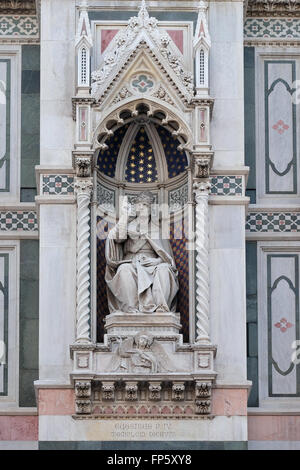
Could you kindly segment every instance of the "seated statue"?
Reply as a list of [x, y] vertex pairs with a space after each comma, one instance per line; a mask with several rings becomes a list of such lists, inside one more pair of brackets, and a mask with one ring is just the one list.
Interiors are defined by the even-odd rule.
[[107, 286], [108, 307], [111, 313], [118, 311], [129, 313], [176, 312], [176, 295], [178, 291], [178, 283], [176, 266], [169, 240], [160, 238], [160, 227], [151, 220], [151, 206], [155, 197], [149, 192], [141, 192], [135, 200], [136, 216], [130, 221], [129, 216], [129, 209], [127, 204], [123, 207], [119, 221], [109, 233], [106, 243], [106, 271], [105, 278]]

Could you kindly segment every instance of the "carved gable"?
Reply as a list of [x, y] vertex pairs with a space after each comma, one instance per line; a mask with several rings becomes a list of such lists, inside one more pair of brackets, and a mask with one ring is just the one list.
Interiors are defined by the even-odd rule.
[[[104, 52], [99, 70], [92, 73], [92, 95], [99, 102], [105, 101], [108, 94], [114, 102], [129, 97], [136, 92], [141, 94], [149, 93], [171, 103], [179, 95], [184, 102], [190, 102], [194, 95], [193, 76], [191, 72], [187, 70], [183, 64], [182, 55], [168, 33], [158, 28], [157, 18], [149, 17], [144, 0], [137, 16], [130, 18], [127, 28], [118, 32], [112, 40]], [[163, 86], [163, 82], [168, 84], [168, 90]], [[173, 88], [173, 99], [169, 94]]]
[[102, 101], [103, 105], [114, 104], [129, 98], [143, 98], [146, 96], [160, 99], [174, 106], [182, 106], [181, 99], [184, 99], [183, 95], [180, 96], [179, 90], [173, 82], [169, 81], [167, 76], [163, 74], [157, 64], [153, 59], [150, 49], [144, 44], [142, 44], [135, 57], [126, 69], [121, 71], [114, 83], [112, 83], [102, 97]]

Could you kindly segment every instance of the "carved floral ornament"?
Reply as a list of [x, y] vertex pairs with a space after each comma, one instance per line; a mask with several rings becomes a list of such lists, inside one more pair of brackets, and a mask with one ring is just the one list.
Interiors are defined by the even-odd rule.
[[24, 14], [32, 15], [36, 14], [37, 10], [37, 5], [40, 3], [36, 0], [1, 0], [0, 3], [0, 12], [3, 14], [15, 14], [13, 15]]
[[299, 0], [247, 0], [247, 17], [267, 17], [269, 16], [276, 17], [280, 16], [291, 17], [295, 16], [295, 14], [299, 14], [300, 10], [300, 5]]

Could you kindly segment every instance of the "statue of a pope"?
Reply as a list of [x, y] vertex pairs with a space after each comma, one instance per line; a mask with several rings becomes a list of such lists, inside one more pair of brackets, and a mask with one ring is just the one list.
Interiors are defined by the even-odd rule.
[[129, 313], [139, 313], [168, 312], [176, 310], [176, 296], [178, 288], [177, 272], [175, 262], [169, 240], [160, 238], [160, 227], [151, 220], [151, 206], [155, 197], [149, 192], [141, 192], [135, 200], [136, 217], [129, 219], [129, 209], [126, 202], [122, 209], [119, 221], [109, 233], [106, 243], [106, 260], [107, 264], [105, 278], [107, 285], [108, 306], [111, 313], [117, 311]]

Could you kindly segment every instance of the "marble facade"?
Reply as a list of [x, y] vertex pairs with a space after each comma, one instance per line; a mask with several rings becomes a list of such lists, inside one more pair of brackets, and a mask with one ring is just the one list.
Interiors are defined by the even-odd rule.
[[[298, 372], [297, 364], [290, 360], [290, 344], [298, 340], [299, 308], [299, 163], [297, 81], [300, 61], [299, 12], [295, 4], [292, 18], [287, 2], [238, 1], [191, 1], [133, 2], [97, 0], [43, 0], [25, 2], [21, 10], [5, 1], [0, 8], [0, 136], [0, 339], [9, 354], [8, 363], [0, 358], [0, 440], [7, 449], [15, 441], [28, 441], [28, 447], [58, 448], [66, 442], [80, 448], [91, 442], [95, 447], [115, 441], [161, 441], [167, 447], [170, 441], [201, 446], [227, 445], [237, 448], [261, 448], [264, 442], [300, 443]], [[144, 189], [151, 191], [161, 211], [161, 223], [172, 220], [169, 237], [179, 273], [178, 309], [174, 312], [134, 313], [108, 311], [104, 277], [104, 236], [118, 220], [123, 196], [130, 202]], [[148, 153], [147, 168], [134, 148], [143, 143]], [[11, 318], [15, 329], [6, 334], [7, 319]], [[177, 236], [183, 225], [188, 228], [183, 236]]]

